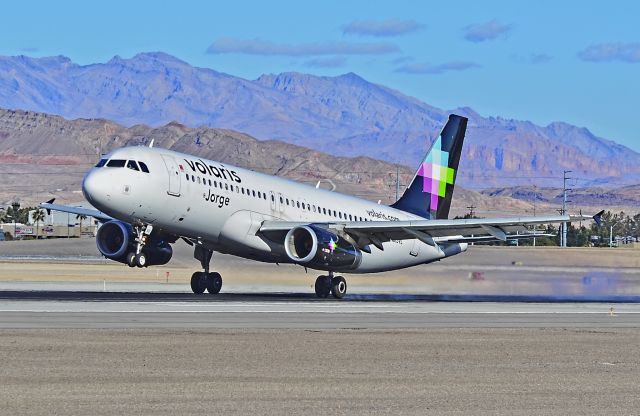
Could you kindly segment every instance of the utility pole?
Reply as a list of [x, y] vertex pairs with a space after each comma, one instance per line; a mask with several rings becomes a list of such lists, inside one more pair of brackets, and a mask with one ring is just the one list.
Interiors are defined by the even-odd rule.
[[399, 179], [399, 165], [397, 165], [396, 168], [396, 192], [395, 201], [398, 201], [399, 197], [400, 186]]
[[473, 218], [474, 216], [474, 209], [477, 207], [472, 205], [470, 206], [465, 207], [470, 210], [469, 213], [469, 218]]
[[14, 222], [14, 233], [13, 237], [14, 241], [17, 241], [17, 224], [18, 214], [20, 206], [20, 204], [18, 201], [14, 201], [11, 205], [12, 207], [12, 211]]
[[611, 249], [613, 246], [613, 231], [614, 227], [620, 223], [619, 221], [615, 221], [617, 222], [613, 222], [610, 226], [609, 246]]
[[[567, 174], [573, 172], [569, 170], [564, 170], [563, 179], [563, 201], [561, 215], [566, 215], [567, 209], [566, 210], [567, 198], [567, 190], [568, 192], [567, 184], [567, 180], [572, 179], [569, 177], [567, 177]], [[562, 225], [561, 243], [561, 247], [567, 247], [567, 222], [563, 222]]]
[[[535, 185], [533, 185], [533, 191], [534, 189], [533, 196], [533, 215], [535, 218], [536, 214], [536, 210], [537, 190], [537, 186]], [[536, 239], [534, 236], [533, 241], [533, 247], [536, 247]], [[534, 225], [534, 233], [537, 232], [537, 227], [538, 226]]]

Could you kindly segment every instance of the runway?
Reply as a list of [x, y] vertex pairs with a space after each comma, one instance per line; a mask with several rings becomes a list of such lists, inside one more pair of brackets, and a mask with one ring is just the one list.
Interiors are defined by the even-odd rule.
[[[640, 342], [640, 279], [632, 269], [552, 274], [545, 267], [527, 271], [516, 265], [501, 271], [473, 266], [416, 270], [414, 275], [387, 275], [379, 279], [349, 277], [349, 292], [345, 300], [317, 299], [313, 293], [313, 276], [306, 278], [296, 268], [279, 268], [276, 273], [262, 265], [228, 263], [222, 275], [229, 276], [220, 295], [194, 295], [189, 289], [190, 269], [132, 270], [118, 265], [29, 263], [0, 263], [0, 349], [3, 359], [0, 374], [0, 399], [6, 414], [238, 414], [489, 414], [494, 415], [569, 414], [633, 414], [640, 406], [637, 347]], [[486, 270], [485, 280], [469, 280], [468, 270]]]
[[[640, 298], [631, 296], [620, 296], [597, 302], [583, 297], [572, 302], [564, 298], [510, 296], [442, 295], [397, 294], [387, 295], [358, 293], [341, 300], [319, 299], [310, 293], [238, 292], [214, 295], [196, 295], [189, 293], [169, 291], [175, 287], [158, 284], [120, 283], [114, 287], [119, 291], [87, 291], [85, 285], [74, 283], [48, 282], [43, 290], [33, 290], [40, 284], [33, 282], [1, 282], [0, 287], [0, 328], [168, 328], [255, 329], [259, 328], [304, 329], [340, 329], [349, 328], [372, 329], [407, 328], [526, 328], [576, 327], [640, 328]], [[148, 289], [138, 292], [126, 289]]]

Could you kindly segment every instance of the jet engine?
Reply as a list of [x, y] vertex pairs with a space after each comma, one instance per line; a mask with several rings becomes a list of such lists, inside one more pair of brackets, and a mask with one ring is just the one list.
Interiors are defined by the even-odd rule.
[[[128, 253], [136, 250], [135, 236], [131, 225], [122, 221], [112, 220], [99, 227], [96, 237], [97, 248], [106, 258], [126, 264], [126, 258]], [[168, 263], [172, 256], [172, 249], [169, 243], [158, 238], [154, 238], [153, 234], [147, 238], [150, 239], [142, 250], [147, 255], [147, 265], [160, 265]]]
[[352, 270], [358, 267], [361, 261], [361, 254], [360, 250], [343, 238], [323, 228], [313, 225], [306, 225], [293, 228], [286, 234], [284, 245], [287, 256], [296, 263], [307, 265], [313, 268], [324, 270], [338, 271], [343, 270]]

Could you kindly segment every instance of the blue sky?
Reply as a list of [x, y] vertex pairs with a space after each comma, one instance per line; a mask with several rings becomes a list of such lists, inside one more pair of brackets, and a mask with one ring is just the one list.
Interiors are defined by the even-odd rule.
[[164, 51], [199, 67], [206, 67], [252, 80], [261, 74], [294, 71], [331, 76], [353, 71], [371, 82], [383, 84], [445, 110], [468, 105], [482, 115], [530, 120], [543, 126], [553, 121], [564, 121], [588, 128], [596, 134], [640, 151], [638, 126], [640, 107], [640, 1], [565, 1], [436, 1], [262, 1], [204, 2], [188, 1], [112, 1], [107, 2], [51, 1], [10, 2], [3, 5], [0, 54], [39, 56], [64, 55], [81, 64], [105, 62], [115, 55], [130, 57], [140, 52]]

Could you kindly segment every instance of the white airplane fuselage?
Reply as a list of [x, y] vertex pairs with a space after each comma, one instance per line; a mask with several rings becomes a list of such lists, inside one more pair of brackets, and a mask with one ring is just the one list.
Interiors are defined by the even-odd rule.
[[[266, 262], [281, 263], [293, 262], [286, 254], [282, 246], [257, 233], [264, 221], [316, 223], [380, 221], [425, 220], [419, 216], [359, 198], [309, 186], [301, 183], [225, 164], [159, 148], [127, 147], [115, 150], [103, 158], [108, 160], [105, 166], [92, 168], [83, 179], [83, 193], [90, 203], [113, 218], [132, 224], [151, 224], [155, 229], [186, 238], [215, 251]], [[371, 273], [403, 268], [434, 261], [447, 256], [440, 247], [428, 245], [417, 239], [383, 241], [384, 250], [371, 246], [370, 253], [364, 251], [357, 267], [347, 273]], [[113, 161], [126, 161], [124, 166], [112, 167], [108, 165]], [[134, 161], [138, 170], [127, 167], [128, 161]], [[139, 162], [143, 162], [148, 168], [148, 173], [142, 171]], [[460, 244], [458, 252], [466, 250], [466, 244]]]

